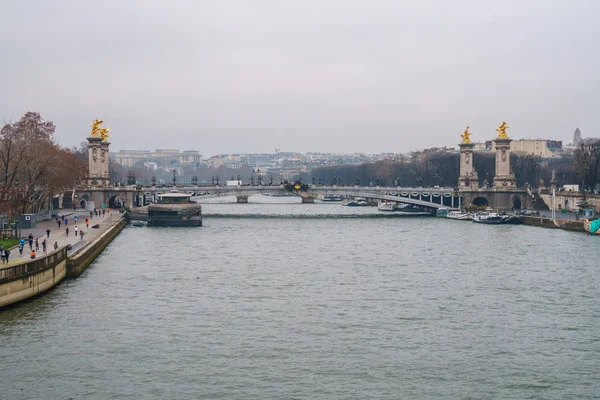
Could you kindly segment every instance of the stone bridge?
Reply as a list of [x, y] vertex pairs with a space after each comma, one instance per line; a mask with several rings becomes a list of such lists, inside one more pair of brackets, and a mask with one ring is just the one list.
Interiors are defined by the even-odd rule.
[[[454, 208], [460, 208], [462, 200], [459, 193], [453, 188], [417, 188], [383, 187], [339, 186], [323, 186], [313, 185], [309, 187], [307, 191], [289, 191], [283, 186], [179, 186], [178, 190], [196, 195], [195, 199], [218, 197], [237, 197], [237, 201], [241, 203], [247, 202], [249, 196], [260, 194], [292, 194], [302, 198], [303, 203], [313, 203], [314, 199], [322, 195], [335, 194], [350, 198], [360, 197], [375, 200], [387, 200], [422, 207], [433, 210], [443, 207]], [[140, 189], [146, 194], [152, 196], [170, 191], [170, 188], [162, 188], [153, 187]]]

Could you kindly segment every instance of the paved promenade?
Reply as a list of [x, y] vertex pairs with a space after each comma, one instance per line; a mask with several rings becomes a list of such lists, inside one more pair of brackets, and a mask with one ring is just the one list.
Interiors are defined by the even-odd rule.
[[[27, 239], [30, 233], [34, 236], [33, 248], [35, 249], [35, 238], [37, 238], [39, 243], [39, 250], [36, 249], [36, 254], [38, 258], [44, 255], [42, 243], [45, 239], [47, 245], [46, 252], [48, 253], [54, 250], [54, 244], [58, 242], [58, 247], [71, 245], [72, 249], [69, 253], [76, 251], [86, 244], [95, 240], [111, 226], [119, 220], [121, 216], [118, 211], [113, 210], [102, 216], [94, 216], [90, 219], [89, 212], [81, 211], [67, 211], [58, 215], [64, 215], [68, 220], [69, 236], [66, 235], [66, 227], [63, 222], [59, 228], [55, 220], [43, 221], [36, 224], [36, 228], [30, 229], [21, 229], [21, 235], [25, 240], [25, 244], [22, 255], [19, 254], [18, 246], [10, 249], [9, 263], [0, 264], [0, 268], [13, 265], [30, 259], [30, 254], [31, 250]], [[84, 234], [82, 239], [79, 233], [75, 235], [74, 229], [76, 225]], [[85, 219], [89, 219], [89, 228], [86, 228]], [[78, 215], [78, 220], [75, 224], [74, 216]], [[50, 229], [50, 234], [48, 239], [46, 231]], [[91, 228], [98, 223], [99, 228]]]

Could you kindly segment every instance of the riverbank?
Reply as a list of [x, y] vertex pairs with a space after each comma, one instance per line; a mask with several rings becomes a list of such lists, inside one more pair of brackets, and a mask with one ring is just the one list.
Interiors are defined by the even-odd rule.
[[[85, 221], [86, 215], [78, 215], [79, 222], [78, 229], [83, 231], [83, 235], [74, 235], [74, 223], [70, 227], [70, 235], [62, 223], [60, 229], [55, 221], [46, 221], [38, 224], [35, 228], [22, 233], [25, 238], [31, 234], [35, 239], [32, 248], [36, 249], [35, 240], [39, 243], [38, 254], [34, 260], [30, 259], [30, 246], [27, 243], [21, 255], [18, 250], [18, 246], [11, 249], [10, 262], [0, 265], [0, 308], [33, 297], [50, 289], [58, 284], [66, 277], [75, 277], [81, 274], [113, 239], [119, 234], [126, 224], [125, 218], [114, 212], [90, 219], [90, 227], [86, 227]], [[46, 239], [47, 246], [44, 252], [42, 243]], [[66, 217], [73, 221], [73, 216]], [[57, 254], [62, 254], [59, 260]]]
[[585, 232], [583, 221], [579, 220], [572, 220], [558, 219], [554, 220], [551, 218], [543, 216], [522, 216], [521, 218], [524, 225], [535, 226], [546, 228], [555, 229], [562, 229], [570, 231], [581, 232]]

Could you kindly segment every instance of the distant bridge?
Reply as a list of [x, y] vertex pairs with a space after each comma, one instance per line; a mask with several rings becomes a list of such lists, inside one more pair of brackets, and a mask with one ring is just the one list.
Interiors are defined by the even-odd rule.
[[[289, 191], [283, 185], [261, 186], [249, 186], [179, 186], [178, 190], [193, 194], [196, 200], [204, 198], [236, 196], [239, 202], [247, 202], [248, 197], [258, 194], [293, 194], [302, 198], [303, 202], [312, 202], [321, 195], [334, 194], [352, 198], [361, 197], [366, 199], [394, 201], [399, 203], [417, 206], [432, 210], [443, 207], [454, 208], [460, 208], [462, 199], [459, 193], [453, 188], [412, 188], [390, 187], [332, 186], [310, 185], [307, 191]], [[154, 195], [169, 192], [171, 188], [147, 187], [140, 190], [147, 194]]]

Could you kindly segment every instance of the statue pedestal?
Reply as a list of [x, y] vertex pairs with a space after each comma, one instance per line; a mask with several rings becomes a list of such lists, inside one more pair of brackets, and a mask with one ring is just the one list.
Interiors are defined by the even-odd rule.
[[87, 179], [86, 179], [88, 186], [105, 187], [110, 186], [109, 167], [109, 147], [110, 143], [105, 141], [101, 137], [95, 136], [91, 136], [87, 138], [88, 142], [88, 166], [89, 170]]
[[460, 163], [459, 168], [460, 172], [458, 184], [460, 188], [479, 188], [479, 182], [477, 173], [474, 169], [473, 164], [473, 149], [475, 144], [471, 142], [463, 142], [459, 144], [460, 152]]
[[495, 167], [496, 174], [494, 178], [493, 187], [498, 190], [507, 189], [512, 189], [516, 188], [516, 178], [510, 171], [510, 144], [512, 139], [505, 137], [499, 137], [494, 140], [496, 151], [496, 169]]

